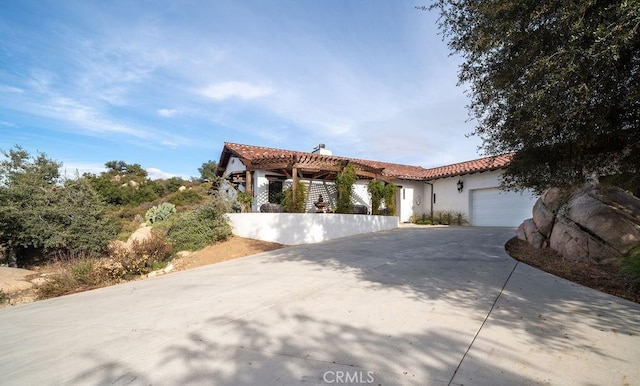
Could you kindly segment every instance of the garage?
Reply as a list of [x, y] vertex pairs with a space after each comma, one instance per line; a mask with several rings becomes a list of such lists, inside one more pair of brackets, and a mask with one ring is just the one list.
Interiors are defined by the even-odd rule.
[[508, 192], [502, 191], [496, 188], [489, 188], [487, 189], [477, 189], [471, 191], [471, 220], [473, 226], [496, 226], [517, 227], [526, 219], [532, 217], [532, 209], [537, 198], [532, 192]]

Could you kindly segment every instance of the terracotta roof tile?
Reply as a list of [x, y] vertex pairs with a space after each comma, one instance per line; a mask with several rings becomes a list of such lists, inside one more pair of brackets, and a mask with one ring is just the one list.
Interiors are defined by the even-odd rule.
[[503, 155], [487, 157], [434, 168], [427, 169], [424, 178], [428, 180], [442, 178], [459, 175], [495, 170], [504, 168], [509, 165], [513, 155], [511, 154], [507, 154]]
[[375, 169], [382, 169], [382, 175], [394, 178], [414, 180], [429, 180], [498, 169], [506, 167], [510, 162], [512, 155], [506, 155], [487, 157], [440, 167], [427, 169], [423, 167], [344, 157], [297, 151], [231, 143], [225, 143], [225, 149], [223, 153], [228, 150], [237, 156], [249, 162], [270, 159], [298, 157], [312, 157], [325, 160], [350, 161]]

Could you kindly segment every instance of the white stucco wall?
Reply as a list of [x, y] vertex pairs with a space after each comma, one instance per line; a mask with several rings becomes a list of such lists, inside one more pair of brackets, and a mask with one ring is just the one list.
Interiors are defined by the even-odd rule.
[[246, 167], [242, 163], [238, 157], [231, 157], [227, 165], [225, 172], [225, 174], [229, 174], [240, 171], [245, 171]]
[[[446, 178], [430, 181], [433, 185], [434, 192], [436, 199], [433, 205], [434, 212], [443, 211], [456, 211], [464, 214], [468, 219], [470, 214], [471, 191], [475, 189], [494, 188], [500, 185], [499, 179], [503, 172], [502, 170], [496, 170], [494, 171], [484, 172]], [[460, 179], [463, 183], [464, 187], [462, 192], [458, 192], [457, 187], [457, 183]], [[425, 184], [425, 192], [428, 197], [430, 189], [429, 184]]]
[[253, 183], [254, 201], [252, 207], [252, 211], [258, 211], [261, 205], [268, 202], [268, 188], [269, 182], [266, 177], [266, 171], [256, 170], [258, 171], [254, 171], [253, 178]]
[[[308, 201], [306, 206], [307, 212], [313, 212], [316, 210], [312, 203], [317, 200], [318, 192], [323, 195], [324, 200], [330, 205], [335, 206], [335, 190], [333, 181], [329, 181], [315, 180], [311, 181], [302, 179], [299, 181], [306, 185], [309, 193], [308, 197]], [[267, 172], [260, 170], [253, 171], [253, 181], [254, 201], [252, 208], [252, 212], [258, 212], [261, 205], [268, 202], [268, 191], [269, 181], [266, 177]], [[366, 205], [371, 213], [371, 204], [369, 195], [367, 189], [368, 180], [357, 180], [353, 187], [352, 199], [355, 205]], [[291, 186], [293, 180], [289, 179], [284, 181], [283, 190]], [[314, 187], [313, 192], [309, 192], [309, 187], [310, 181]]]
[[360, 234], [393, 229], [398, 227], [398, 217], [361, 215], [329, 214], [316, 214], [308, 213], [300, 214], [278, 213], [231, 213], [227, 215], [231, 223], [235, 235], [242, 237], [290, 245], [307, 244]]
[[371, 202], [370, 197], [367, 190], [367, 187], [369, 180], [357, 180], [353, 186], [352, 193], [352, 198], [354, 205], [364, 205], [368, 207], [369, 213], [371, 213]]
[[393, 183], [401, 187], [398, 191], [397, 208], [399, 217], [401, 222], [408, 222], [413, 214], [422, 214], [425, 199], [424, 188], [425, 183], [421, 181], [399, 180]]

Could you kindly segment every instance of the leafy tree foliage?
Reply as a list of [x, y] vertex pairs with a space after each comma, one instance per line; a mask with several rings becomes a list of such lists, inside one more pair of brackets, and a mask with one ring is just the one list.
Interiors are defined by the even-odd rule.
[[302, 182], [298, 180], [296, 187], [295, 194], [295, 198], [294, 196], [292, 187], [287, 188], [283, 193], [282, 205], [285, 211], [289, 213], [304, 213], [306, 209], [307, 190], [307, 186]]
[[208, 160], [208, 161], [203, 163], [201, 167], [197, 169], [200, 173], [202, 182], [203, 181], [214, 181], [216, 174], [217, 164], [218, 163], [212, 160]]
[[380, 208], [381, 203], [384, 198], [385, 189], [384, 188], [384, 183], [380, 181], [376, 180], [370, 180], [367, 186], [368, 192], [371, 198], [372, 208], [372, 215], [378, 215], [381, 213]]
[[91, 174], [86, 174], [83, 176], [104, 199], [108, 203], [112, 205], [138, 205], [145, 202], [149, 202], [154, 200], [164, 192], [164, 187], [153, 181], [147, 179], [147, 172], [138, 164], [129, 164], [123, 161], [110, 161], [105, 163], [107, 170], [98, 176]]
[[117, 175], [133, 177], [138, 177], [144, 179], [146, 179], [148, 175], [146, 171], [137, 163], [133, 164], [129, 164], [123, 161], [110, 161], [105, 163], [105, 167], [108, 169], [106, 173], [110, 175]]
[[348, 214], [352, 212], [352, 193], [353, 185], [356, 181], [357, 177], [355, 168], [353, 164], [350, 163], [345, 166], [341, 172], [337, 174], [335, 183], [337, 190], [337, 196], [336, 213], [341, 213]]
[[168, 220], [160, 222], [153, 228], [163, 232], [169, 241], [171, 241], [177, 250], [198, 250], [212, 243], [228, 239], [232, 233], [231, 227], [225, 215], [230, 209], [226, 202], [216, 195], [210, 202], [195, 209], [171, 216]]
[[182, 178], [178, 177], [171, 177], [165, 181], [165, 186], [167, 191], [173, 193], [173, 192], [177, 192], [181, 186], [186, 186], [188, 181], [184, 181]]
[[79, 254], [96, 255], [104, 251], [108, 242], [116, 233], [116, 227], [105, 213], [105, 206], [97, 194], [85, 180], [61, 180], [58, 171], [61, 164], [48, 158], [45, 154], [41, 153], [33, 157], [17, 145], [8, 152], [1, 152], [6, 158], [0, 162], [0, 243], [9, 248], [10, 264], [15, 265], [18, 252], [28, 249], [33, 250], [41, 254], [49, 254], [53, 252]]
[[471, 96], [470, 113], [478, 122], [474, 133], [483, 138], [483, 148], [489, 154], [516, 153], [504, 176], [504, 186], [512, 188], [533, 188], [539, 191], [549, 186], [569, 187], [583, 184], [594, 177], [615, 175], [624, 176], [616, 180], [639, 186], [640, 139], [640, 3], [636, 1], [576, 0], [555, 1], [547, 0], [532, 1], [508, 0], [498, 2], [487, 0], [438, 0], [429, 8], [441, 11], [440, 26], [451, 49], [465, 58], [459, 73], [459, 82], [470, 85]]
[[392, 183], [389, 183], [384, 186], [383, 194], [384, 196], [385, 205], [387, 209], [387, 215], [392, 216], [396, 216], [396, 204], [397, 186]]

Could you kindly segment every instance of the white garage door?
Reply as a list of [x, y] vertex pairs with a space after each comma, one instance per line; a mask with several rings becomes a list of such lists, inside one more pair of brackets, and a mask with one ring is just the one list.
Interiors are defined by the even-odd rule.
[[505, 192], [495, 188], [489, 189], [480, 189], [472, 191], [471, 219], [474, 226], [496, 226], [517, 227], [526, 219], [532, 217], [532, 209], [537, 197], [530, 192], [519, 193], [513, 192]]

